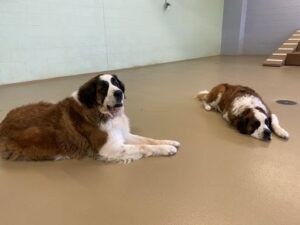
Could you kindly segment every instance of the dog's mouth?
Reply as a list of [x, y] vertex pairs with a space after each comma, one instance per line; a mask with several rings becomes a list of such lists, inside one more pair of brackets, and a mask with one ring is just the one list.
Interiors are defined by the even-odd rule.
[[110, 113], [110, 114], [114, 115], [118, 113], [121, 109], [123, 106], [123, 104], [121, 103], [117, 103], [119, 104], [114, 104], [116, 105], [112, 106], [107, 105], [107, 108]]

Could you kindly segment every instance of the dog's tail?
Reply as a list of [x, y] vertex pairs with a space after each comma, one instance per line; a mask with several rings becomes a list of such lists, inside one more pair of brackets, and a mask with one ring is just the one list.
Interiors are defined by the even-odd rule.
[[196, 96], [196, 98], [200, 101], [206, 101], [207, 99], [208, 93], [209, 95], [209, 91], [205, 90], [201, 91], [199, 91]]

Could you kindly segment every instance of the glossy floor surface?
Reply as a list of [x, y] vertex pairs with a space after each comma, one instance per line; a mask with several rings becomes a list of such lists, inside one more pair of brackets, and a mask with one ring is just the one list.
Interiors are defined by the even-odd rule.
[[[131, 120], [133, 132], [146, 136], [179, 140], [182, 145], [178, 154], [172, 157], [150, 158], [140, 160], [128, 165], [116, 164], [107, 164], [89, 159], [78, 161], [34, 162], [11, 162], [0, 160], [0, 220], [2, 225], [33, 225], [37, 224], [50, 225], [56, 224], [75, 225], [212, 225], [300, 225], [300, 109], [299, 105], [293, 106], [283, 106], [274, 102], [278, 99], [289, 99], [300, 102], [300, 67], [271, 68], [260, 66], [265, 57], [214, 57], [118, 71], [116, 72], [125, 83], [127, 90], [126, 111]], [[226, 124], [218, 113], [204, 111], [194, 97], [198, 90], [207, 89], [221, 82], [226, 82], [251, 86], [259, 92], [273, 111], [279, 116], [282, 126], [291, 133], [290, 141], [283, 141], [274, 136], [271, 143], [265, 143], [240, 134]], [[81, 75], [44, 81], [5, 86], [0, 87], [0, 120], [11, 109], [18, 105], [41, 100], [56, 101], [67, 96], [92, 75]]]

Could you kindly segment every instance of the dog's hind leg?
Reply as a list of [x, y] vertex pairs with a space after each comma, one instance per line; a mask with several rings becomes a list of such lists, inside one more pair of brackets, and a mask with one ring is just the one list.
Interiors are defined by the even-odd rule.
[[209, 111], [212, 110], [212, 106], [208, 103], [207, 102], [208, 97], [209, 95], [209, 91], [205, 90], [198, 92], [196, 98], [200, 101], [202, 101], [203, 106], [205, 110]]
[[200, 101], [206, 101], [207, 99], [208, 93], [209, 95], [209, 91], [205, 90], [201, 91], [199, 91], [196, 96], [196, 98]]
[[280, 126], [278, 118], [275, 114], [272, 114], [271, 117], [271, 122], [272, 128], [275, 134], [280, 137], [284, 139], [288, 139], [289, 137], [289, 133]]
[[16, 143], [7, 139], [8, 138], [1, 138], [0, 143], [0, 147], [1, 157], [6, 160], [11, 160], [13, 161], [22, 160], [24, 159], [24, 155], [22, 154], [21, 147]]
[[207, 90], [198, 92], [197, 96], [196, 96], [198, 100], [202, 101], [204, 109], [208, 111], [214, 109], [218, 111], [220, 111], [219, 106], [220, 100], [221, 102], [222, 95], [223, 93], [218, 91], [218, 92], [215, 91], [215, 87], [211, 92], [205, 91]]

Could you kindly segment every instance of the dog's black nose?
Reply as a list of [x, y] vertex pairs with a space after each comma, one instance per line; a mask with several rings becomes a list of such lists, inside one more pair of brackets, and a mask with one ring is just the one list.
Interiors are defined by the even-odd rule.
[[123, 96], [123, 92], [120, 90], [118, 90], [114, 92], [114, 95], [117, 101], [121, 101]]
[[268, 141], [271, 140], [271, 131], [269, 130], [264, 130], [263, 134], [263, 136], [264, 134], [263, 139]]

